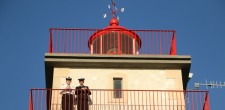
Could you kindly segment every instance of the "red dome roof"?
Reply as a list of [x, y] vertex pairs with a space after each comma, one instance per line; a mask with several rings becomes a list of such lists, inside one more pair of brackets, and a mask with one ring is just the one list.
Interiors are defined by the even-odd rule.
[[112, 18], [110, 21], [110, 26], [105, 27], [105, 28], [94, 33], [89, 39], [88, 44], [88, 45], [90, 49], [90, 44], [92, 43], [94, 39], [100, 35], [102, 35], [110, 32], [111, 31], [119, 31], [125, 33], [123, 34], [128, 34], [135, 39], [136, 39], [136, 40], [138, 43], [139, 47], [138, 49], [142, 48], [141, 47], [141, 41], [138, 35], [132, 31], [129, 30], [121, 26], [119, 26], [119, 22], [116, 18]]

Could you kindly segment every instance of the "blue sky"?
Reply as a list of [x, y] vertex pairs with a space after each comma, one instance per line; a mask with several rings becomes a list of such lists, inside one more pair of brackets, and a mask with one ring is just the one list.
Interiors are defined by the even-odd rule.
[[[44, 55], [48, 50], [49, 28], [53, 27], [68, 28], [102, 28], [108, 25], [109, 18], [103, 19], [102, 14], [109, 11], [106, 5], [110, 4], [110, 0], [91, 0], [87, 1], [83, 0], [77, 1], [79, 0], [0, 0], [0, 59], [1, 76], [0, 84], [2, 84], [0, 97], [1, 99], [0, 103], [1, 109], [10, 110], [23, 110], [28, 109], [29, 95], [29, 88], [45, 88]], [[117, 0], [117, 7], [125, 7], [125, 13], [119, 14], [120, 18], [120, 25], [121, 25], [129, 29], [167, 29], [176, 30], [177, 34], [177, 55], [192, 55], [192, 61], [191, 70], [194, 74], [193, 78], [189, 81], [188, 89], [194, 89], [194, 82], [204, 82], [206, 78], [207, 80], [220, 81], [225, 82], [225, 42], [225, 0], [138, 0], [134, 1], [128, 0]], [[208, 89], [210, 92], [210, 101], [212, 110], [220, 110], [225, 107], [224, 101], [225, 97], [225, 87], [222, 89]], [[204, 87], [199, 88], [203, 90], [208, 90]]]

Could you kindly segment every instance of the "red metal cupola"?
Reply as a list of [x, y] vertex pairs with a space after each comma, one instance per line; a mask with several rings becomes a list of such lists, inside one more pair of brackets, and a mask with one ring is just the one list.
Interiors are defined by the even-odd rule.
[[119, 26], [119, 22], [116, 18], [112, 18], [110, 21], [110, 26], [108, 26], [105, 28], [94, 33], [89, 39], [88, 43], [89, 49], [90, 49], [92, 54], [138, 54], [141, 47], [141, 41], [138, 35], [132, 31], [129, 30], [121, 26]]

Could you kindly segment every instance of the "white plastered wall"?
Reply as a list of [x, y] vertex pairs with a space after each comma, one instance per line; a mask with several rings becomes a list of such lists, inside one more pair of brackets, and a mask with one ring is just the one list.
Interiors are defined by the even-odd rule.
[[[65, 77], [72, 77], [72, 83], [71, 85], [75, 87], [79, 85], [78, 78], [85, 78], [85, 85], [89, 86], [90, 89], [113, 89], [113, 78], [122, 78], [122, 88], [125, 90], [183, 90], [182, 77], [181, 70], [177, 69], [178, 70], [166, 69], [153, 69], [155, 70], [149, 69], [88, 69], [66, 68], [54, 68], [53, 83], [53, 89], [60, 89], [61, 85], [65, 84]], [[165, 110], [175, 106], [178, 108], [175, 110], [180, 110], [184, 109], [185, 105], [183, 96], [185, 95], [183, 93], [159, 92], [134, 92], [136, 91], [128, 92], [123, 92], [123, 98], [119, 99], [113, 98], [113, 92], [108, 92], [92, 91], [91, 100], [92, 98], [93, 102], [92, 108], [96, 104], [100, 105], [103, 104], [103, 106], [100, 106], [107, 110], [108, 105], [105, 107], [104, 105], [111, 104], [116, 107], [115, 105], [119, 103], [124, 103], [124, 109], [136, 109], [131, 105], [145, 104], [150, 106], [143, 106], [140, 110], [150, 109], [161, 110]], [[54, 99], [56, 99], [51, 103], [54, 105], [60, 105], [61, 101], [60, 95], [56, 91]], [[55, 108], [60, 108], [60, 106], [56, 106]], [[174, 106], [167, 106], [172, 104]], [[133, 103], [137, 101], [139, 103]]]
[[181, 70], [159, 70], [161, 69], [155, 70], [134, 69], [84, 69], [64, 68], [54, 68], [53, 84], [53, 88], [60, 88], [61, 85], [65, 83], [65, 78], [69, 76], [73, 78], [72, 83], [73, 86], [78, 86], [79, 84], [77, 79], [80, 78], [85, 78], [85, 85], [89, 85], [89, 88], [96, 89], [113, 89], [113, 79], [114, 77], [118, 77], [123, 79], [123, 89], [128, 89], [149, 90], [183, 90], [183, 88]]

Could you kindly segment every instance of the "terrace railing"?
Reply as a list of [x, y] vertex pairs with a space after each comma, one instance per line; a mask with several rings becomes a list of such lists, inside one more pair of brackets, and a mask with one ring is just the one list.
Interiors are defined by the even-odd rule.
[[[91, 95], [89, 95], [88, 102], [88, 106], [89, 110], [210, 110], [209, 101], [209, 95], [208, 91], [195, 91], [164, 90], [120, 90], [98, 89], [91, 89]], [[30, 97], [29, 110], [62, 110], [62, 96], [60, 93], [61, 89], [31, 89], [30, 92]], [[73, 101], [74, 110], [78, 110], [77, 108], [78, 104], [76, 102], [80, 100], [76, 100], [77, 95], [74, 94], [71, 96]]]
[[[65, 28], [51, 28], [50, 31], [49, 49], [49, 53], [64, 53], [85, 54], [92, 54], [90, 46], [88, 43], [91, 36], [97, 32], [101, 30], [99, 29], [85, 29]], [[176, 31], [174, 30], [129, 30], [129, 32], [133, 32], [140, 38], [139, 42], [140, 46], [140, 48], [136, 54], [149, 54], [170, 55], [176, 55]], [[106, 45], [112, 45], [114, 41], [115, 43], [116, 37], [112, 34], [108, 34], [107, 39], [108, 41]], [[123, 43], [117, 45], [128, 45], [129, 41], [122, 37], [120, 42], [125, 42], [122, 44]], [[132, 50], [132, 46], [127, 46], [126, 49], [128, 50]], [[117, 32], [122, 33], [125, 31], [123, 30], [117, 30]], [[96, 42], [95, 45], [102, 43], [103, 42]], [[112, 48], [110, 46], [106, 46], [105, 49], [110, 48]], [[110, 29], [109, 32], [111, 31]]]

